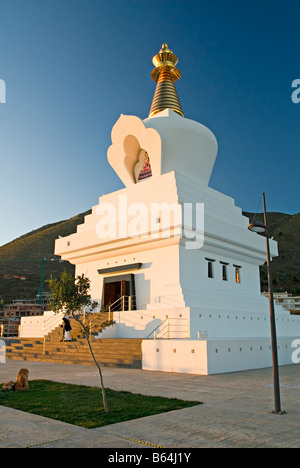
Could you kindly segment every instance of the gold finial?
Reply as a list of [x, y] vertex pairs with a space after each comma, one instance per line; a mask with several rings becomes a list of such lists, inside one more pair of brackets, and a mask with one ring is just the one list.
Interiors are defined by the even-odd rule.
[[149, 117], [167, 108], [169, 108], [182, 116], [184, 116], [174, 83], [180, 79], [181, 75], [180, 71], [176, 67], [178, 60], [177, 56], [169, 49], [168, 45], [164, 43], [159, 53], [153, 57], [153, 63], [155, 67], [151, 74], [153, 81], [157, 83], [156, 89], [149, 115]]

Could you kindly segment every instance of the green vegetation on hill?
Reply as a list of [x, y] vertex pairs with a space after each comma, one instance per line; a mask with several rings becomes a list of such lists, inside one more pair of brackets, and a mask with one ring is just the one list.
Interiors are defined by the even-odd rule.
[[[60, 236], [64, 237], [76, 232], [77, 225], [82, 224], [86, 215], [90, 213], [90, 211], [83, 213], [64, 221], [48, 225], [24, 235], [0, 248], [0, 298], [6, 303], [10, 302], [14, 299], [34, 299], [39, 292], [43, 257], [46, 257], [44, 273], [45, 280], [51, 277], [59, 278], [64, 269], [70, 273], [74, 273], [74, 266], [67, 262], [61, 262], [60, 257], [54, 256], [54, 248], [55, 240]], [[44, 282], [44, 292], [48, 291], [47, 284], [48, 283]], [[20, 279], [21, 276], [26, 279]]]
[[[87, 211], [67, 220], [48, 225], [24, 235], [0, 248], [0, 297], [6, 304], [14, 299], [33, 299], [38, 293], [40, 285], [42, 259], [46, 256], [45, 269], [45, 279], [49, 279], [52, 274], [54, 278], [59, 278], [64, 269], [70, 273], [74, 273], [74, 266], [67, 262], [59, 262], [60, 258], [54, 255], [54, 244], [59, 235], [64, 237], [76, 232], [77, 225], [82, 224], [85, 216], [91, 212]], [[273, 259], [272, 265], [274, 286], [275, 290], [287, 291], [296, 294], [300, 294], [300, 245], [299, 241], [300, 223], [300, 213], [293, 215], [281, 213], [268, 213], [268, 223], [271, 235], [279, 243], [279, 257]], [[262, 290], [268, 290], [266, 267], [262, 266], [261, 271], [261, 278]], [[250, 213], [244, 213], [251, 221], [254, 215]], [[257, 214], [257, 219], [263, 220], [263, 214]], [[44, 282], [44, 291], [48, 290], [46, 282]], [[25, 277], [25, 280], [13, 277]]]
[[[270, 236], [274, 238], [278, 243], [279, 256], [273, 259], [272, 264], [272, 271], [274, 291], [286, 291], [300, 296], [300, 213], [293, 215], [275, 212], [267, 214], [267, 221], [270, 232]], [[268, 290], [267, 270], [266, 266], [261, 266], [261, 286], [263, 291]], [[248, 213], [242, 213], [249, 218], [251, 222], [255, 214]], [[256, 219], [264, 222], [263, 214], [256, 214]]]

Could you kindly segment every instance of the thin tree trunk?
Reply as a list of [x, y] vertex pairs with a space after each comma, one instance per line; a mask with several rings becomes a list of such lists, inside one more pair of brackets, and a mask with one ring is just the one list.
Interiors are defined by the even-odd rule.
[[89, 337], [89, 333], [84, 324], [82, 324], [78, 317], [76, 319], [74, 315], [73, 317], [80, 325], [82, 329], [84, 335], [87, 341], [90, 353], [94, 362], [94, 363], [98, 370], [100, 380], [100, 384], [102, 393], [102, 396], [104, 408], [105, 413], [109, 413], [106, 396], [103, 379], [101, 368], [97, 362], [93, 352]]
[[102, 393], [104, 408], [105, 413], [109, 413], [107, 403], [106, 395], [104, 386], [102, 373], [101, 369], [96, 360], [92, 349], [88, 334], [86, 337], [90, 352], [94, 362], [95, 366], [97, 367], [100, 379], [100, 381]]

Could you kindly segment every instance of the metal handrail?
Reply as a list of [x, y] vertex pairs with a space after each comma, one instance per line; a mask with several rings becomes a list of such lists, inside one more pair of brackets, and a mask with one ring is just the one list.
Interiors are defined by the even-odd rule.
[[165, 326], [159, 331], [158, 336], [155, 332], [154, 335], [154, 339], [163, 339], [167, 334], [167, 338], [169, 338], [169, 325], [170, 327], [169, 319], [167, 319], [166, 322]]
[[136, 303], [136, 296], [126, 296], [124, 295], [117, 299], [114, 303], [110, 304], [108, 309], [109, 313], [109, 321], [111, 318], [111, 312], [118, 311], [118, 312], [123, 311], [131, 311], [133, 307]]
[[119, 304], [121, 304], [121, 302], [124, 296], [121, 297], [116, 300], [116, 301], [109, 305], [109, 312], [110, 312], [114, 311]]
[[[175, 332], [174, 327], [183, 327], [184, 325], [182, 324], [170, 323], [170, 319], [168, 319], [167, 325], [168, 326], [164, 327], [168, 329], [163, 334], [164, 329], [160, 331], [159, 335], [155, 338], [164, 338], [166, 334], [167, 336], [167, 340], [170, 336], [169, 335], [173, 332]], [[188, 320], [186, 319], [180, 319], [183, 320], [185, 322], [186, 326], [184, 330], [178, 330], [177, 333], [184, 333], [185, 336], [183, 337], [187, 338], [189, 337], [188, 334]], [[172, 319], [175, 320], [180, 320], [178, 319]], [[173, 327], [173, 329], [170, 328]]]
[[45, 321], [44, 322], [42, 328], [42, 330], [43, 336], [47, 335], [50, 331], [53, 326], [58, 326], [62, 320], [62, 318], [64, 314], [61, 312], [60, 312], [51, 317]]
[[[187, 335], [184, 337], [188, 338], [188, 319], [178, 318], [167, 318], [153, 330], [149, 334], [146, 338], [147, 339], [153, 334], [154, 339], [163, 339], [167, 334], [167, 339], [169, 338], [169, 334], [175, 330], [170, 330], [170, 327], [181, 327], [184, 325], [182, 324], [170, 323], [170, 321], [174, 320], [178, 321], [180, 320], [185, 322], [186, 326], [186, 330], [181, 330], [181, 332], [183, 332]], [[159, 333], [158, 334], [156, 333], [158, 329], [160, 329]], [[163, 327], [162, 329], [159, 328]]]
[[167, 322], [168, 319], [165, 319], [165, 321], [160, 323], [160, 324], [147, 335], [146, 338], [147, 340], [153, 333], [155, 338], [156, 336], [156, 330], [160, 328], [163, 324]]
[[160, 304], [171, 307], [177, 307], [177, 306], [180, 296], [179, 294], [174, 295], [168, 295], [148, 296], [147, 299], [147, 304]]

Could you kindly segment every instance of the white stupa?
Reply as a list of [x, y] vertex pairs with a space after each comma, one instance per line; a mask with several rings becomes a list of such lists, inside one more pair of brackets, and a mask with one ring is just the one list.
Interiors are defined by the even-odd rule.
[[[111, 309], [116, 324], [102, 333], [101, 338], [143, 338], [143, 369], [206, 374], [219, 373], [272, 366], [268, 300], [261, 295], [259, 268], [266, 260], [265, 239], [247, 230], [249, 221], [235, 204], [233, 199], [209, 187], [209, 183], [218, 150], [217, 140], [212, 132], [202, 124], [184, 117], [174, 83], [181, 76], [176, 66], [178, 59], [165, 43], [153, 60], [155, 67], [151, 75], [157, 85], [149, 117], [143, 120], [136, 116], [121, 115], [111, 131], [112, 144], [107, 153], [109, 162], [124, 184], [124, 189], [102, 196], [75, 234], [56, 240], [55, 253], [76, 266], [76, 275], [85, 274], [91, 281], [92, 297]], [[278, 308], [277, 313], [277, 328], [280, 364], [291, 364], [292, 343], [300, 332], [300, 318]], [[271, 241], [271, 256], [278, 256], [277, 242]]]

